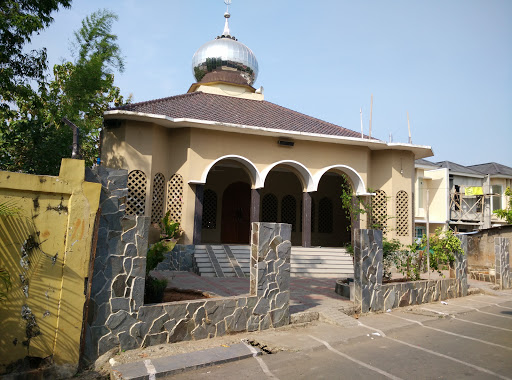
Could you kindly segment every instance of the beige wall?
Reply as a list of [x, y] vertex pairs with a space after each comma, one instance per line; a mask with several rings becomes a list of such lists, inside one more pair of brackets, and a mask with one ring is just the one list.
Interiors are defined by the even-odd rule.
[[[387, 213], [389, 218], [387, 222], [388, 226], [388, 231], [385, 236], [390, 239], [395, 238], [399, 240], [402, 244], [411, 244], [414, 234], [414, 227], [412, 211], [413, 190], [415, 174], [414, 161], [414, 156], [411, 152], [401, 151], [377, 151], [371, 153], [371, 160], [369, 182], [368, 186], [372, 191], [381, 190], [385, 192], [388, 198], [387, 206]], [[396, 195], [401, 190], [405, 191], [408, 196], [408, 236], [398, 236], [396, 228], [397, 224], [397, 214]]]
[[[290, 160], [298, 162], [308, 168], [312, 176], [324, 168], [334, 165], [345, 165], [351, 167], [360, 175], [366, 187], [384, 190], [390, 198], [388, 214], [393, 217], [396, 211], [395, 198], [398, 190], [407, 191], [409, 204], [409, 236], [399, 238], [403, 242], [409, 244], [414, 233], [412, 218], [412, 198], [414, 170], [414, 155], [409, 151], [371, 151], [365, 147], [297, 140], [294, 147], [277, 146], [277, 138], [273, 137], [224, 132], [195, 128], [165, 129], [154, 124], [131, 121], [125, 121], [122, 127], [108, 130], [105, 134], [102, 156], [105, 165], [131, 170], [138, 169], [143, 170], [152, 179], [156, 173], [162, 172], [166, 178], [175, 173], [182, 174], [185, 183], [183, 200], [182, 223], [185, 233], [182, 241], [190, 244], [192, 240], [195, 206], [195, 185], [189, 185], [188, 181], [199, 180], [212, 162], [225, 155], [236, 155], [244, 157], [252, 162], [260, 173], [270, 165], [283, 160]], [[390, 237], [394, 237], [395, 221], [391, 219]], [[151, 209], [151, 200], [149, 195], [146, 205], [147, 214]], [[302, 183], [303, 189], [307, 185]]]

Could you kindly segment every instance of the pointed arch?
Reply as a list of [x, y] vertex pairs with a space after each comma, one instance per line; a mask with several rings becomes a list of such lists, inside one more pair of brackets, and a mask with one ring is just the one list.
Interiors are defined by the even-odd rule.
[[206, 168], [203, 172], [200, 178], [196, 180], [191, 180], [187, 183], [192, 184], [206, 184], [207, 177], [210, 171], [214, 165], [223, 160], [230, 160], [238, 162], [247, 169], [250, 175], [252, 182], [252, 188], [256, 189], [264, 187], [264, 181], [262, 181], [259, 171], [256, 167], [250, 160], [245, 157], [237, 155], [225, 155], [211, 162]]
[[340, 171], [347, 175], [351, 182], [354, 188], [356, 195], [368, 195], [366, 187], [362, 178], [354, 169], [346, 165], [333, 165], [320, 169], [314, 176], [314, 191], [318, 190], [318, 186], [323, 175], [327, 172], [331, 170], [335, 170]]

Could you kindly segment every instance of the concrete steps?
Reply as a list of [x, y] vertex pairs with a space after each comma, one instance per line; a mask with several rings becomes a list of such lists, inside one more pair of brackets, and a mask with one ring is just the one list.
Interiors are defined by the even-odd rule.
[[[291, 275], [299, 277], [310, 277], [323, 278], [334, 277], [338, 278], [345, 277], [353, 277], [353, 263], [352, 258], [344, 248], [325, 248], [313, 247], [309, 248], [299, 247], [292, 247], [291, 254]], [[212, 277], [249, 277], [250, 273], [250, 246], [246, 245], [197, 245], [194, 254], [198, 269], [201, 276]]]
[[291, 275], [298, 277], [306, 277], [327, 278], [334, 277], [338, 278], [345, 277], [353, 277], [353, 260], [349, 253], [344, 248], [314, 247], [304, 248], [306, 247], [292, 247], [291, 258]]

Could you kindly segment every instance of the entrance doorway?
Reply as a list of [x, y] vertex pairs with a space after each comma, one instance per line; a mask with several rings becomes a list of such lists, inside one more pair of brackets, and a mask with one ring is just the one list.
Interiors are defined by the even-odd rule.
[[222, 201], [221, 234], [221, 241], [225, 244], [249, 244], [250, 236], [250, 214], [251, 192], [251, 188], [249, 184], [244, 182], [236, 182], [229, 185], [225, 190], [223, 194]]

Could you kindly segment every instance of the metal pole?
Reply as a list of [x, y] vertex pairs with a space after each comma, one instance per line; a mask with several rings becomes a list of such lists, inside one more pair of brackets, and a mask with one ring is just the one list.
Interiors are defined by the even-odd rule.
[[427, 187], [426, 196], [426, 224], [427, 244], [426, 248], [427, 254], [427, 262], [428, 280], [430, 280], [430, 239], [429, 234], [430, 236], [429, 225], [429, 190]]
[[81, 159], [80, 151], [79, 134], [79, 128], [73, 123], [66, 118], [63, 118], [62, 121], [68, 125], [72, 129], [73, 133], [73, 138], [72, 153], [71, 158], [76, 159]]

